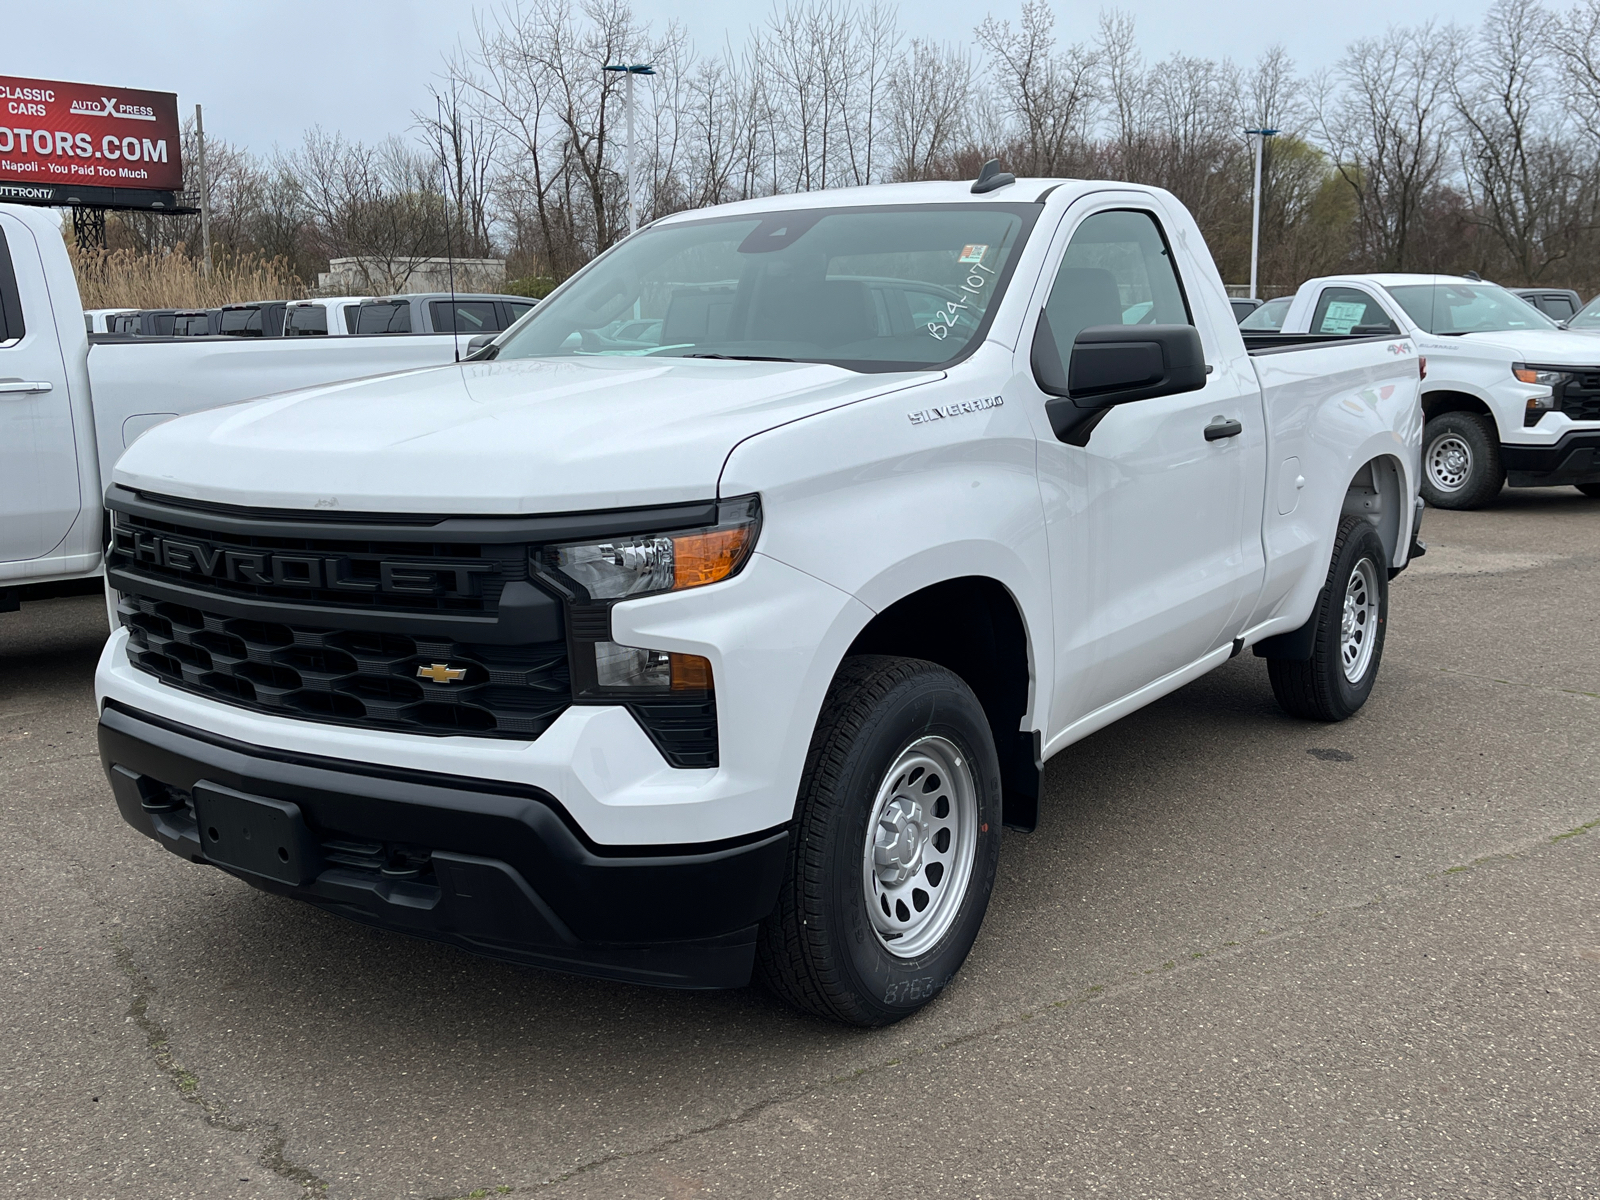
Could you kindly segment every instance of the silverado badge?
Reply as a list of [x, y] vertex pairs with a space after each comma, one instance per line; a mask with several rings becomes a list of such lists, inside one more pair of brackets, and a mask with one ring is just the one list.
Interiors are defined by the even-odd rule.
[[434, 663], [428, 666], [418, 666], [417, 671], [417, 677], [429, 679], [436, 683], [445, 684], [465, 678], [467, 673], [466, 669], [454, 668], [442, 663]]

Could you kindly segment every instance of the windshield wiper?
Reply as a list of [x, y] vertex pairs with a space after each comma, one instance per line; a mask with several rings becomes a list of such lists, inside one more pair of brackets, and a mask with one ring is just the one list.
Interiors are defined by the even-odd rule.
[[726, 354], [720, 353], [689, 353], [676, 356], [686, 358], [724, 360], [792, 363], [798, 361], [792, 358], [773, 356]]

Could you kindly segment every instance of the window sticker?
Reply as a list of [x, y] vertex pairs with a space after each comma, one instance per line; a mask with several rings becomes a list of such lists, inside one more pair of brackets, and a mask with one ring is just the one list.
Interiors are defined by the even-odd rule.
[[980, 263], [985, 255], [989, 247], [986, 245], [970, 244], [964, 246], [958, 259], [962, 263]]
[[1349, 334], [1354, 327], [1361, 323], [1367, 307], [1366, 302], [1335, 301], [1329, 303], [1319, 332], [1343, 335]]

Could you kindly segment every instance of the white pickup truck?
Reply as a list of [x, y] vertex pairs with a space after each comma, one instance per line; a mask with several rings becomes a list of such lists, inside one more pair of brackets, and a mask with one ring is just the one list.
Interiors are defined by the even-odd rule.
[[76, 281], [54, 216], [45, 210], [0, 204], [0, 612], [15, 610], [23, 600], [85, 587], [98, 588], [103, 542], [102, 481], [109, 479], [111, 464], [141, 433], [173, 416], [293, 388], [455, 361], [459, 339], [451, 335], [324, 339], [134, 338], [87, 334]]
[[[117, 464], [107, 498], [115, 517], [108, 573], [121, 619], [97, 670], [102, 758], [124, 819], [178, 855], [355, 919], [546, 967], [677, 988], [743, 986], [754, 972], [804, 1010], [864, 1026], [903, 1018], [943, 990], [975, 941], [995, 878], [1002, 826], [1033, 827], [1043, 762], [1072, 743], [1253, 647], [1290, 714], [1339, 721], [1362, 707], [1380, 666], [1389, 581], [1414, 552], [1420, 423], [1418, 358], [1408, 338], [1244, 340], [1193, 219], [1169, 193], [1125, 184], [1016, 179], [987, 170], [977, 184], [921, 183], [763, 199], [658, 220], [587, 267], [472, 362], [195, 414], [150, 431]], [[616, 344], [624, 319], [653, 345]]]
[[1568, 331], [1509, 290], [1477, 279], [1439, 275], [1374, 274], [1321, 277], [1300, 286], [1281, 327], [1285, 332], [1320, 335], [1406, 335], [1427, 361], [1422, 401], [1425, 418], [1422, 493], [1429, 505], [1468, 510], [1489, 503], [1504, 487], [1575, 486], [1587, 495], [1600, 496], [1600, 338]]

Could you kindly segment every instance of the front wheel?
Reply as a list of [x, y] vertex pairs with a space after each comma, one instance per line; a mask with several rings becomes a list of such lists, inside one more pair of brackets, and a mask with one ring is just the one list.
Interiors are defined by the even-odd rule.
[[1340, 521], [1328, 577], [1312, 616], [1315, 626], [1310, 659], [1268, 659], [1268, 671], [1274, 694], [1281, 707], [1292, 716], [1329, 722], [1346, 720], [1362, 707], [1369, 696], [1381, 662], [1387, 614], [1388, 576], [1383, 542], [1372, 525], [1362, 517], [1346, 516]]
[[1421, 492], [1429, 506], [1448, 509], [1474, 509], [1488, 503], [1498, 495], [1505, 482], [1505, 472], [1501, 461], [1497, 431], [1491, 418], [1468, 412], [1448, 412], [1428, 421], [1424, 429]]
[[910, 1015], [942, 991], [971, 950], [986, 911], [998, 860], [1002, 809], [999, 764], [983, 708], [966, 684], [949, 670], [923, 660], [861, 655], [844, 661], [830, 689], [809, 749], [790, 840], [790, 856], [777, 907], [764, 925], [758, 947], [757, 974], [779, 997], [812, 1014], [858, 1026], [883, 1026]]

